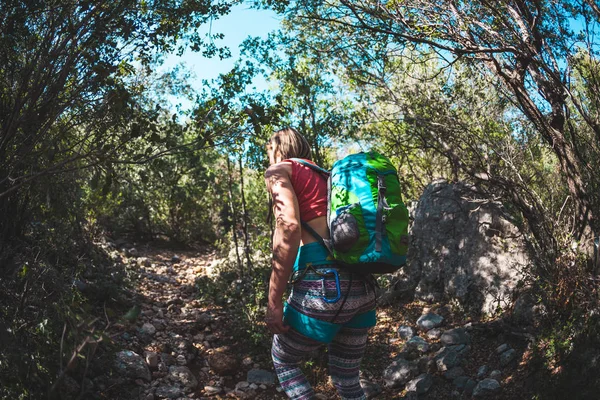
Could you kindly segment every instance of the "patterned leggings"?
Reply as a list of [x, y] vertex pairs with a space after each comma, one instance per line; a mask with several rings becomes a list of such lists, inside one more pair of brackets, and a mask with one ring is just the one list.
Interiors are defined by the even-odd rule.
[[[359, 381], [359, 368], [365, 349], [369, 328], [353, 328], [343, 327], [328, 346], [329, 352], [329, 370], [333, 383], [342, 399], [364, 400], [366, 397]], [[282, 387], [289, 398], [300, 400], [313, 399], [315, 394], [310, 384], [299, 367], [302, 358], [312, 351], [322, 347], [322, 343], [302, 335], [291, 328], [287, 333], [280, 335], [275, 335], [273, 340], [272, 353], [275, 369]]]

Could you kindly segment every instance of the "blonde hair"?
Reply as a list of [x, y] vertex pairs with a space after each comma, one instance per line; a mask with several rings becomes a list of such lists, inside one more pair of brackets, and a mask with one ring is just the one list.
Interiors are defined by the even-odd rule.
[[274, 133], [267, 144], [267, 147], [271, 149], [274, 155], [280, 154], [282, 160], [293, 158], [301, 158], [311, 160], [311, 149], [309, 144], [305, 137], [299, 133], [296, 129], [289, 127], [280, 130]]

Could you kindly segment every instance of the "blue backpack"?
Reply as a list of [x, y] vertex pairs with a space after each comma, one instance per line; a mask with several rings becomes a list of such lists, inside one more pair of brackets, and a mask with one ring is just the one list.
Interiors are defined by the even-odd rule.
[[408, 234], [409, 217], [407, 208], [403, 202], [398, 175], [396, 169], [388, 158], [376, 152], [363, 152], [347, 156], [335, 162], [330, 172], [301, 159], [291, 159], [328, 176], [328, 204], [327, 221], [331, 238], [327, 241], [322, 238], [306, 223], [302, 222], [303, 228], [307, 230], [328, 249], [333, 259], [346, 269], [363, 274], [378, 274], [395, 272], [405, 264], [409, 241]]

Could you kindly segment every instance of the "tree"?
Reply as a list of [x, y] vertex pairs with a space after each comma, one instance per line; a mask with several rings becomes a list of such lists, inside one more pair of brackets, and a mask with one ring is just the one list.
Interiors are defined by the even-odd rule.
[[[573, 229], [573, 238], [579, 241], [588, 226], [599, 233], [600, 225], [593, 211], [600, 209], [600, 197], [594, 173], [598, 168], [600, 134], [599, 121], [589, 108], [586, 100], [573, 86], [576, 55], [582, 52], [596, 58], [599, 9], [593, 1], [499, 1], [446, 2], [430, 0], [382, 2], [366, 0], [353, 1], [341, 0], [320, 2], [303, 1], [287, 2], [266, 2], [280, 6], [288, 4], [286, 11], [289, 18], [298, 21], [299, 40], [306, 40], [307, 44], [343, 65], [359, 79], [368, 79], [387, 68], [389, 56], [413, 49], [435, 54], [450, 67], [459, 60], [472, 66], [483, 76], [491, 76], [500, 89], [512, 100], [556, 157], [568, 188], [576, 220]], [[524, 209], [534, 210], [527, 203], [521, 203]]]
[[256, 62], [262, 66], [265, 77], [277, 83], [278, 91], [271, 97], [267, 111], [273, 117], [269, 122], [273, 129], [289, 126], [297, 127], [310, 143], [314, 161], [318, 164], [327, 166], [330, 161], [325, 150], [333, 139], [350, 140], [356, 132], [358, 119], [351, 101], [340, 87], [341, 83], [326, 69], [326, 64], [319, 55], [300, 45], [286, 33], [279, 32], [270, 36], [266, 41], [251, 37], [242, 46], [242, 54], [248, 58], [250, 63]]
[[[39, 203], [38, 199], [30, 202], [30, 190], [41, 177], [55, 176], [122, 160], [124, 148], [138, 137], [152, 136], [157, 113], [140, 102], [144, 88], [135, 84], [132, 62], [137, 59], [146, 69], [162, 53], [186, 46], [212, 54], [219, 52], [214, 45], [205, 45], [197, 29], [203, 23], [228, 12], [231, 4], [226, 1], [211, 5], [199, 0], [174, 1], [170, 0], [139, 1], [134, 0], [60, 1], [7, 0], [0, 4], [0, 116], [0, 211], [5, 216], [0, 222], [0, 238], [4, 241], [22, 234], [31, 204]], [[136, 162], [149, 155], [137, 147], [142, 153]]]

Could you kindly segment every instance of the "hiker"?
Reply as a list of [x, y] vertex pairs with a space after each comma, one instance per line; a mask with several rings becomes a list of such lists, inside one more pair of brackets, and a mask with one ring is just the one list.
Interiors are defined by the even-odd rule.
[[[328, 259], [328, 249], [315, 235], [329, 240], [327, 221], [327, 183], [326, 176], [298, 162], [288, 159], [295, 158], [311, 161], [311, 153], [308, 141], [294, 128], [287, 128], [274, 133], [267, 145], [270, 165], [265, 174], [266, 184], [272, 200], [272, 210], [275, 222], [272, 269], [268, 293], [268, 306], [265, 320], [269, 329], [273, 333], [272, 358], [282, 388], [290, 399], [313, 399], [315, 394], [310, 384], [300, 369], [300, 362], [304, 356], [326, 344], [329, 351], [329, 372], [333, 383], [342, 399], [367, 399], [359, 381], [359, 368], [365, 350], [369, 329], [375, 325], [375, 293], [372, 276], [347, 272]], [[293, 283], [290, 295], [284, 306], [283, 297], [288, 281]]]

